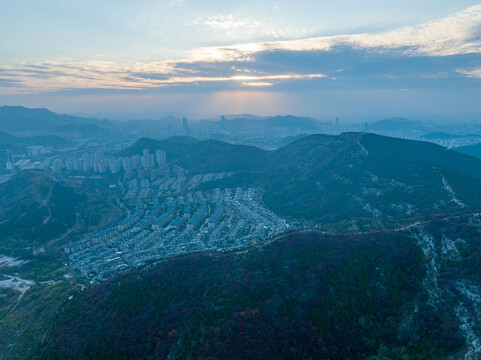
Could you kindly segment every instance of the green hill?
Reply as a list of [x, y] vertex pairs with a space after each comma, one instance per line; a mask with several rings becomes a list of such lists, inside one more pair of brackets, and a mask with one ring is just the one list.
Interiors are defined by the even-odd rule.
[[0, 147], [6, 147], [13, 148], [29, 146], [47, 146], [55, 148], [60, 148], [69, 147], [75, 144], [71, 141], [63, 138], [59, 136], [53, 135], [49, 135], [29, 137], [20, 137], [9, 134], [5, 132], [0, 132]]
[[477, 143], [479, 144], [476, 144], [465, 146], [454, 148], [453, 151], [454, 151], [468, 155], [481, 159], [481, 143]]
[[72, 205], [85, 201], [84, 196], [75, 192], [73, 188], [65, 186], [59, 179], [52, 174], [41, 171], [29, 171], [21, 172], [5, 183], [0, 184], [0, 229], [1, 237], [4, 242], [13, 237], [17, 237], [30, 245], [34, 241], [41, 243], [60, 234], [75, 223], [76, 217]]
[[258, 186], [265, 190], [264, 201], [271, 209], [285, 216], [307, 219], [326, 224], [348, 223], [353, 219], [365, 219], [364, 223], [370, 226], [378, 224], [371, 219], [381, 220], [387, 224], [403, 219], [428, 216], [440, 213], [451, 213], [481, 207], [481, 161], [430, 143], [410, 141], [363, 133], [351, 133], [338, 136], [315, 135], [307, 137], [267, 154], [267, 160], [262, 169], [254, 168], [211, 184], [205, 184], [204, 188], [222, 186]]
[[[150, 359], [154, 358], [207, 359], [399, 359], [457, 358], [467, 350], [455, 309], [457, 301], [456, 279], [470, 278], [479, 260], [479, 230], [466, 219], [457, 219], [453, 222], [440, 220], [421, 230], [432, 235], [436, 245], [444, 236], [464, 239], [467, 247], [474, 245], [476, 250], [455, 264], [446, 258], [440, 286], [451, 290], [440, 307], [431, 305], [430, 294], [424, 284], [426, 260], [416, 242], [416, 232], [379, 232], [363, 235], [327, 235], [317, 232], [291, 233], [258, 250], [240, 254], [197, 254], [169, 260], [115, 279], [77, 294], [66, 304], [45, 340], [40, 352], [42, 359]], [[477, 282], [478, 273], [470, 279]]]
[[[41, 261], [43, 256], [56, 264], [61, 260], [59, 253], [59, 248], [70, 239], [78, 237], [85, 233], [104, 227], [117, 220], [122, 216], [122, 212], [114, 202], [117, 195], [115, 191], [108, 188], [108, 184], [96, 183], [85, 180], [65, 180], [50, 172], [38, 170], [28, 170], [20, 172], [5, 183], [0, 184], [0, 254], [11, 256], [20, 256], [31, 263]], [[43, 253], [37, 257], [34, 250], [43, 248]], [[41, 275], [44, 270], [37, 269], [39, 273], [30, 275], [35, 277]]]

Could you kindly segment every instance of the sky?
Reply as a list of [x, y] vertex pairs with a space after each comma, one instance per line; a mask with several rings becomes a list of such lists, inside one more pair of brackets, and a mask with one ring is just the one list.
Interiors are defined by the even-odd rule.
[[150, 0], [128, 1], [0, 0], [0, 105], [21, 105], [29, 107], [45, 107], [57, 112], [119, 119], [142, 118], [158, 118], [171, 114], [195, 119], [226, 114], [250, 113], [260, 115], [291, 114], [326, 119], [337, 117], [351, 121], [361, 121], [393, 116], [481, 120], [481, 5], [476, 1], [417, 0], [391, 1], [358, 0], [266, 1]]

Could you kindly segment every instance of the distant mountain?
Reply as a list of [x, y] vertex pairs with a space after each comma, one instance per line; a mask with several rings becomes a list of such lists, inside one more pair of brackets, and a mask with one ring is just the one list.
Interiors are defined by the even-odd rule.
[[318, 127], [315, 121], [310, 118], [302, 117], [298, 117], [290, 115], [285, 116], [277, 116], [269, 118], [266, 121], [268, 126], [273, 127], [278, 127], [295, 129], [299, 129], [302, 131], [310, 130], [311, 131], [316, 130]]
[[425, 126], [422, 122], [416, 121], [411, 120], [406, 118], [399, 117], [397, 118], [390, 118], [377, 121], [373, 123], [368, 124], [368, 128], [370, 132], [375, 131], [395, 132], [398, 131], [420, 130], [424, 130]]
[[233, 114], [229, 115], [225, 115], [225, 118], [229, 120], [238, 119], [240, 118], [252, 120], [264, 120], [265, 118], [260, 116], [249, 114], [240, 114], [234, 115], [236, 114]]
[[470, 145], [455, 148], [451, 149], [457, 152], [472, 156], [481, 159], [481, 143]]
[[18, 137], [4, 132], [0, 132], [0, 147], [5, 147], [32, 146], [34, 145], [39, 146], [39, 145], [52, 147], [55, 148], [61, 148], [68, 147], [74, 145], [74, 142], [55, 135], [49, 135], [30, 137]]
[[0, 115], [1, 123], [7, 122], [9, 120], [29, 120], [33, 119], [41, 122], [45, 122], [54, 125], [79, 124], [77, 125], [85, 124], [97, 124], [100, 122], [95, 119], [90, 119], [68, 115], [60, 115], [44, 108], [27, 108], [20, 106], [0, 106]]
[[94, 136], [100, 134], [105, 133], [105, 129], [101, 128], [99, 120], [93, 119], [89, 119], [67, 115], [60, 115], [52, 112], [46, 109], [33, 109], [17, 106], [2, 106], [0, 109], [0, 131], [20, 133], [36, 133], [40, 134], [47, 133], [62, 134], [67, 137], [84, 136]]

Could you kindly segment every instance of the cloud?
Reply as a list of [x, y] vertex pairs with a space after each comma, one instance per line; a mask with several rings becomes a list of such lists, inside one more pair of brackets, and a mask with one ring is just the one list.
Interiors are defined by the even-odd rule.
[[292, 51], [329, 51], [335, 47], [342, 46], [347, 46], [357, 49], [367, 49], [381, 51], [391, 51], [396, 50], [401, 54], [409, 55], [444, 56], [481, 52], [481, 5], [477, 5], [448, 17], [416, 26], [411, 26], [391, 31], [373, 34], [370, 33], [309, 38], [297, 40], [289, 40], [241, 44], [223, 47], [207, 47], [194, 50], [192, 54], [194, 59], [198, 60], [219, 61], [247, 58], [258, 52], [279, 50]]
[[324, 74], [291, 74], [241, 75], [228, 65], [229, 72], [223, 71], [215, 73], [201, 67], [183, 68], [182, 63], [176, 64], [157, 63], [143, 64], [131, 64], [120, 66], [110, 62], [101, 61], [78, 62], [65, 60], [56, 62], [52, 61], [32, 64], [22, 64], [22, 66], [0, 66], [0, 71], [3, 75], [15, 78], [15, 82], [11, 82], [13, 91], [20, 93], [42, 92], [63, 90], [82, 89], [141, 90], [186, 84], [213, 83], [229, 82], [241, 85], [261, 82], [265, 80], [278, 81], [323, 78]]
[[[279, 28], [270, 26], [262, 21], [251, 19], [240, 19], [231, 14], [226, 15], [212, 15], [205, 18], [200, 18], [193, 22], [194, 25], [204, 25], [221, 32], [224, 37], [226, 36], [237, 38], [239, 34], [253, 34], [265, 36], [277, 39], [282, 39], [305, 37], [308, 33], [312, 31], [312, 28], [295, 28], [287, 27]], [[245, 47], [239, 44], [236, 50], [243, 51]], [[198, 49], [197, 51], [202, 51], [202, 49]]]
[[477, 78], [481, 79], [481, 67], [477, 68], [475, 68], [467, 70], [468, 69], [459, 69], [456, 71], [470, 78]]
[[[191, 86], [200, 87], [215, 83], [227, 89], [243, 87], [264, 87], [277, 88], [285, 86], [324, 87], [355, 86], [394, 87], [407, 88], [424, 83], [462, 78], [481, 78], [481, 5], [477, 5], [446, 18], [424, 24], [381, 33], [344, 35], [301, 39], [240, 44], [220, 47], [203, 47], [187, 52], [187, 59], [151, 62], [119, 63], [111, 61], [80, 61], [65, 59], [32, 63], [24, 62], [0, 66], [1, 79], [15, 79], [10, 81], [2, 80], [2, 93], [37, 93], [78, 89], [145, 90], [160, 88]], [[216, 15], [203, 20], [206, 25], [222, 29], [242, 28], [257, 25], [246, 20], [239, 20], [230, 15]]]
[[271, 86], [275, 84], [271, 82], [243, 82], [242, 84], [246, 86], [261, 87], [267, 86]]
[[260, 22], [252, 22], [248, 20], [243, 20], [235, 19], [233, 15], [229, 14], [230, 15], [213, 15], [202, 21], [198, 21], [195, 23], [199, 23], [215, 28], [227, 30], [225, 29], [231, 29], [235, 28], [248, 26], [249, 27], [254, 27], [260, 25]]

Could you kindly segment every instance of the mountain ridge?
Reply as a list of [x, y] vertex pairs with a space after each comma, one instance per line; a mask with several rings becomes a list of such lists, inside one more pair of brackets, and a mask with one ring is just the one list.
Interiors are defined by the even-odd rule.
[[477, 144], [468, 145], [454, 148], [451, 150], [481, 159], [481, 143], [477, 143]]
[[56, 148], [61, 148], [71, 146], [75, 143], [71, 141], [56, 135], [48, 135], [28, 137], [20, 137], [9, 134], [10, 133], [0, 131], [0, 146], [6, 147], [8, 146], [12, 147], [25, 146], [36, 146], [40, 145], [45, 146], [50, 146]]
[[167, 158], [193, 173], [206, 172], [235, 172], [230, 177], [201, 185], [202, 190], [220, 187], [253, 186], [265, 189], [263, 198], [268, 207], [284, 216], [331, 224], [354, 218], [378, 219], [389, 223], [405, 218], [429, 216], [440, 213], [465, 212], [468, 208], [481, 208], [481, 160], [452, 151], [431, 143], [398, 139], [369, 133], [344, 133], [340, 135], [310, 135], [276, 150], [268, 151], [252, 147], [233, 145], [219, 141], [197, 141], [187, 145], [168, 145], [161, 141], [143, 140], [124, 154], [141, 153], [142, 144], [149, 143], [152, 151], [159, 147], [167, 152]]
[[60, 115], [44, 108], [28, 108], [20, 106], [9, 106], [5, 105], [0, 107], [0, 131], [20, 133], [29, 133], [42, 134], [46, 132], [52, 132], [58, 134], [70, 134], [76, 132], [85, 135], [97, 135], [107, 132], [100, 126], [101, 122], [96, 119], [90, 119], [68, 115]]

